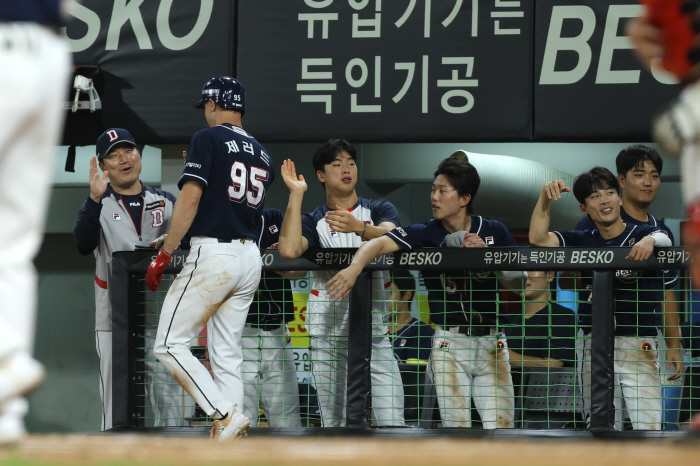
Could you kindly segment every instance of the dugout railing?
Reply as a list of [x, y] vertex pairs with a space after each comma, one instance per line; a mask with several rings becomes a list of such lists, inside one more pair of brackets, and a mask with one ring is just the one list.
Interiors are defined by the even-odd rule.
[[[591, 408], [590, 431], [594, 433], [613, 432], [613, 384], [614, 326], [614, 282], [616, 270], [684, 269], [689, 259], [681, 247], [657, 248], [649, 261], [633, 262], [625, 259], [631, 248], [548, 248], [514, 247], [509, 248], [418, 249], [379, 257], [359, 276], [350, 296], [348, 347], [352, 349], [348, 356], [347, 395], [347, 428], [367, 428], [370, 414], [370, 364], [372, 349], [372, 332], [371, 328], [372, 290], [371, 272], [378, 270], [500, 271], [519, 270], [592, 271], [593, 281], [591, 348]], [[143, 427], [144, 406], [136, 402], [144, 388], [142, 372], [138, 370], [138, 360], [144, 358], [139, 349], [144, 347], [143, 336], [138, 327], [140, 317], [145, 313], [141, 294], [145, 288], [144, 275], [155, 254], [152, 250], [119, 252], [113, 254], [111, 288], [113, 319], [113, 426]], [[337, 270], [348, 267], [356, 249], [312, 249], [296, 260], [284, 260], [275, 249], [262, 251], [263, 269], [273, 271], [296, 271]], [[188, 251], [176, 251], [166, 272], [177, 275], [183, 267]]]

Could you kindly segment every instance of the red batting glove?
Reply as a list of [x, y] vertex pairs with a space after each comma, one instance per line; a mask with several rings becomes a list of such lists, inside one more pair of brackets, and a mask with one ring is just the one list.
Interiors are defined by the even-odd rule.
[[165, 270], [169, 264], [171, 259], [171, 254], [169, 254], [162, 249], [160, 249], [158, 254], [148, 268], [146, 276], [147, 287], [153, 291], [157, 291]]

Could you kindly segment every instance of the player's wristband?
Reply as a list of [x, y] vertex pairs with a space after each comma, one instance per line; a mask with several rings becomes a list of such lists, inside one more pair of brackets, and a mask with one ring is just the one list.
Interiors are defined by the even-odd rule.
[[363, 237], [367, 229], [368, 223], [365, 222], [365, 225], [363, 231], [360, 233], [354, 233], [358, 236]]

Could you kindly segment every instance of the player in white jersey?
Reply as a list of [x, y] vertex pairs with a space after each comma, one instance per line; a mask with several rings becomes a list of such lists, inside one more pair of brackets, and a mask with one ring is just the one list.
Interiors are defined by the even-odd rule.
[[[399, 225], [398, 214], [394, 206], [387, 202], [359, 198], [354, 190], [358, 177], [356, 150], [346, 141], [335, 139], [326, 142], [314, 155], [314, 169], [327, 194], [327, 205], [319, 207], [311, 213], [301, 215], [302, 199], [307, 186], [303, 176], [297, 177], [295, 166], [291, 160], [284, 161], [281, 174], [290, 191], [289, 202], [282, 227], [279, 246], [282, 257], [289, 259], [300, 257], [308, 248], [316, 247], [329, 248], [358, 247], [366, 240], [380, 236]], [[324, 427], [345, 427], [346, 419], [348, 332], [348, 300], [334, 302], [325, 295], [325, 282], [335, 274], [331, 271], [313, 272], [312, 288], [307, 307], [306, 326], [311, 338], [312, 370]], [[373, 422], [381, 426], [405, 426], [403, 414], [403, 385], [387, 334], [386, 319], [391, 281], [388, 272], [374, 272], [373, 277], [373, 305], [372, 314], [373, 332], [371, 369]]]
[[15, 442], [25, 433], [23, 418], [29, 408], [24, 395], [43, 380], [44, 369], [33, 357], [37, 289], [37, 275], [33, 260], [41, 244], [45, 217], [50, 191], [54, 155], [59, 142], [65, 115], [64, 105], [70, 69], [70, 56], [67, 46], [57, 32], [62, 22], [61, 0], [0, 0], [0, 129], [0, 274], [0, 388], [0, 444]]

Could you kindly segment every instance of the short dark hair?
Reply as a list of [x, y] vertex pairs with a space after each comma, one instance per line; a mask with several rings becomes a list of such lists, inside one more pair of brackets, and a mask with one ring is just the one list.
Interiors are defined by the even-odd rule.
[[[346, 151], [355, 162], [357, 162], [357, 153], [354, 147], [347, 141], [343, 139], [330, 139], [317, 149], [313, 157], [312, 161], [315, 171], [320, 171], [325, 173], [325, 165], [332, 163], [340, 152]], [[325, 191], [325, 183], [321, 183], [324, 189]]]
[[619, 195], [620, 187], [617, 177], [605, 167], [597, 166], [587, 172], [583, 173], [576, 178], [573, 187], [573, 193], [580, 204], [586, 204], [586, 198], [596, 191], [610, 188], [614, 188]]
[[434, 177], [441, 175], [445, 176], [453, 187], [456, 189], [459, 196], [471, 195], [471, 199], [467, 205], [467, 213], [472, 214], [472, 205], [480, 184], [480, 178], [476, 169], [472, 164], [467, 161], [450, 157], [442, 161], [435, 172]]
[[407, 270], [396, 270], [392, 272], [392, 281], [398, 288], [401, 293], [411, 292], [411, 299], [408, 301], [412, 301], [415, 294], [416, 285], [414, 276]]
[[663, 166], [663, 161], [659, 154], [654, 148], [642, 145], [633, 145], [624, 149], [617, 155], [616, 162], [617, 173], [625, 176], [629, 171], [642, 166], [645, 161], [649, 161], [654, 165], [660, 176]]

